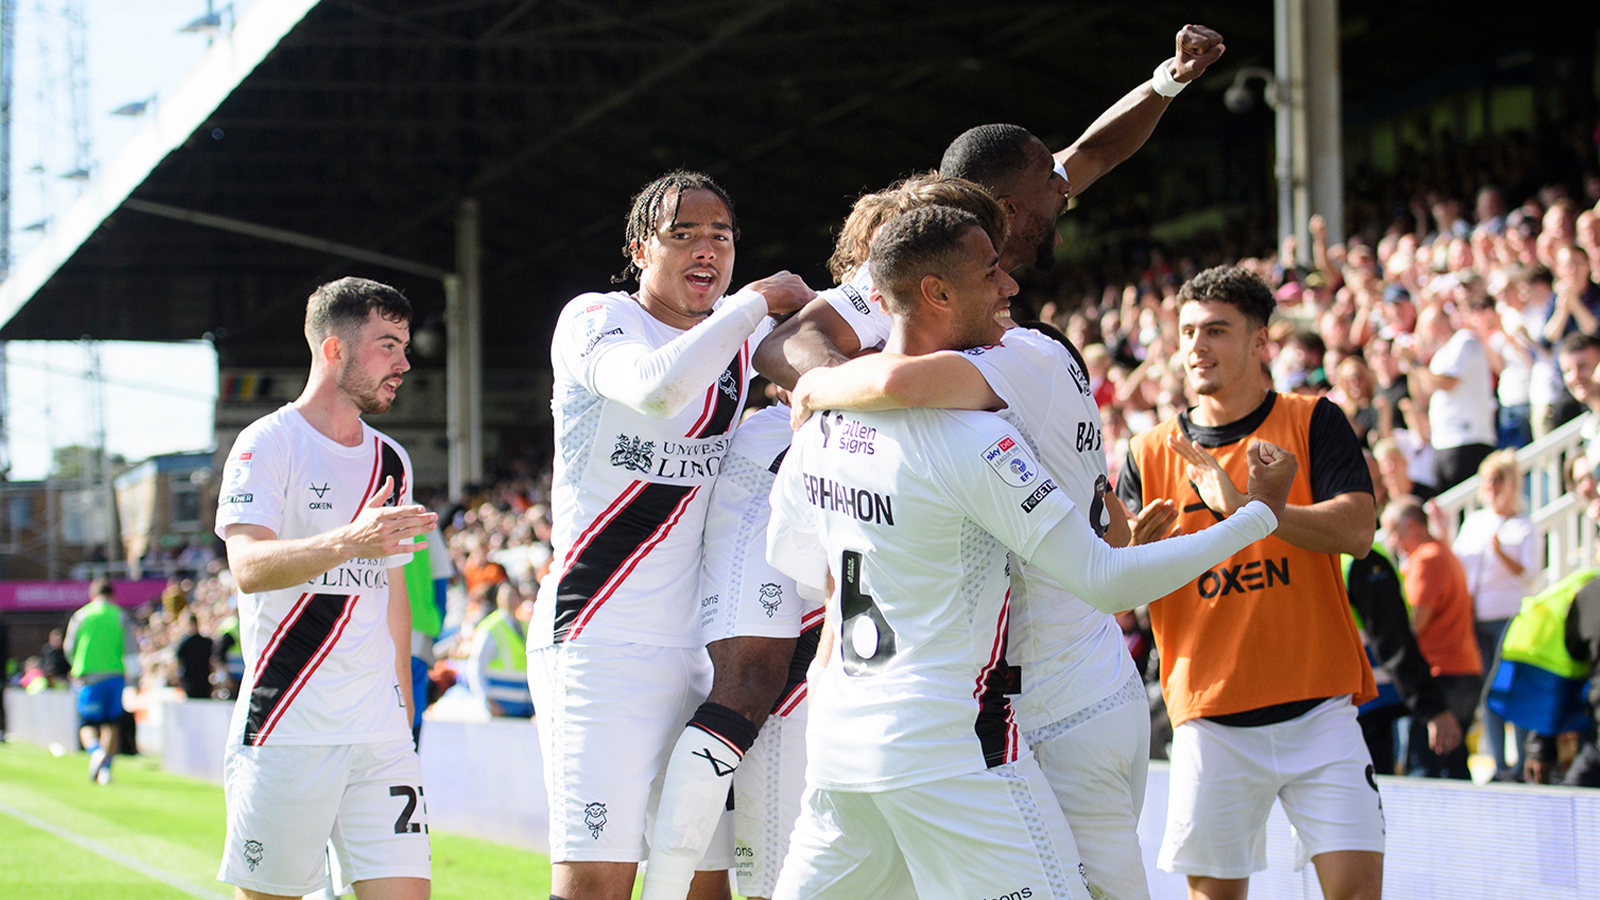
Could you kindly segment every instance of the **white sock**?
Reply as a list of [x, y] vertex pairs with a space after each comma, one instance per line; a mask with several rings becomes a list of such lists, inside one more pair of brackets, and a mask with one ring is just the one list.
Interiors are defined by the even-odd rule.
[[737, 712], [719, 705], [706, 703], [699, 708], [674, 747], [667, 766], [657, 818], [649, 839], [651, 848], [640, 900], [684, 900], [691, 881], [706, 851], [728, 801], [734, 771], [756, 736], [757, 728]]

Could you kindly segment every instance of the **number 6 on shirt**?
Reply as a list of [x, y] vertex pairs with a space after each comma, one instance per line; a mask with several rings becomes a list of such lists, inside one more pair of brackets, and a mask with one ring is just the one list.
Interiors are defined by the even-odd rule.
[[862, 553], [846, 549], [842, 554], [840, 603], [842, 656], [845, 671], [851, 675], [871, 674], [881, 670], [898, 650], [895, 633], [884, 617], [873, 596], [862, 591], [861, 578]]

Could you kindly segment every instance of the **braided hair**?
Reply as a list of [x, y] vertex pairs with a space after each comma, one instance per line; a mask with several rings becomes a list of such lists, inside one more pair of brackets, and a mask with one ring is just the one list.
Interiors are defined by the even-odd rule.
[[669, 224], [676, 222], [684, 191], [703, 190], [711, 192], [720, 199], [728, 211], [735, 240], [739, 235], [733, 201], [727, 192], [707, 174], [680, 169], [666, 173], [645, 186], [634, 196], [625, 231], [625, 242], [621, 250], [627, 262], [621, 273], [611, 278], [612, 283], [620, 283], [637, 276], [641, 270], [634, 260], [634, 249], [643, 246], [654, 232], [665, 198], [675, 191], [667, 220]]

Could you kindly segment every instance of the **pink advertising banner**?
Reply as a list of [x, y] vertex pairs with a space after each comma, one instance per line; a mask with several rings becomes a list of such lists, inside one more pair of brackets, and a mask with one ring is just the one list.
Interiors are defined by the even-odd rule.
[[[88, 602], [90, 585], [89, 581], [0, 581], [0, 611], [31, 611], [74, 610]], [[151, 579], [139, 580], [113, 579], [114, 600], [121, 607], [132, 608], [158, 598], [167, 584], [164, 579]]]

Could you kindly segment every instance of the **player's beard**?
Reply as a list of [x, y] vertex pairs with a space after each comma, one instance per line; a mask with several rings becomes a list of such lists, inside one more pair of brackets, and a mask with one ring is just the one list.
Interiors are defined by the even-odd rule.
[[1035, 249], [1034, 267], [1042, 272], [1052, 269], [1056, 262], [1054, 250], [1056, 236], [1055, 223], [1047, 218], [1030, 213], [1027, 227]]
[[386, 413], [392, 405], [392, 401], [382, 396], [381, 391], [383, 379], [372, 379], [355, 366], [349, 366], [341, 374], [339, 381], [339, 388], [357, 407], [362, 414], [377, 414]]

